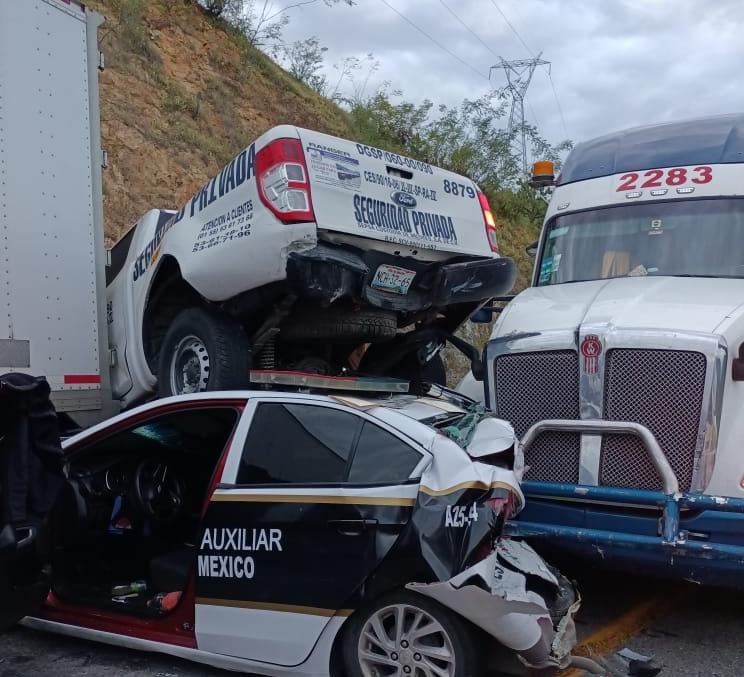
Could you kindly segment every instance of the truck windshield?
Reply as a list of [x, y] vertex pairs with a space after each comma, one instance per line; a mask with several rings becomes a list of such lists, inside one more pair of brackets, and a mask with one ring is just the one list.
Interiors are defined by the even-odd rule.
[[628, 276], [744, 277], [744, 199], [705, 199], [625, 205], [557, 216], [548, 225], [538, 271], [538, 286]]

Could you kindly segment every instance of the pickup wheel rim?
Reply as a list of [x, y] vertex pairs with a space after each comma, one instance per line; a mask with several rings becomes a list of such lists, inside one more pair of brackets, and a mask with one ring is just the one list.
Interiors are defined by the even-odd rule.
[[210, 361], [209, 354], [203, 341], [196, 336], [190, 335], [181, 339], [174, 349], [170, 364], [170, 374], [171, 390], [173, 394], [191, 394], [207, 390], [210, 367]]
[[407, 677], [454, 677], [456, 673], [456, 663], [452, 640], [446, 630], [436, 618], [420, 608], [406, 604], [396, 604], [377, 610], [364, 624], [358, 642], [358, 655], [361, 671], [364, 677]]

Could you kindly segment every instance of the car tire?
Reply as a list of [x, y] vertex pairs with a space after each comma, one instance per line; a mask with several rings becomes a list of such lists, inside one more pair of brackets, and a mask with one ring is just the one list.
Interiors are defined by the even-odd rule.
[[[352, 616], [349, 621], [343, 639], [343, 654], [345, 668], [349, 677], [374, 677], [379, 674], [399, 674], [391, 672], [397, 662], [400, 667], [400, 674], [435, 674], [450, 677], [483, 677], [483, 663], [476, 639], [478, 633], [463, 619], [445, 607], [426, 597], [412, 592], [400, 591], [384, 597]], [[417, 637], [411, 631], [411, 625], [415, 621], [420, 627], [423, 621], [434, 626], [429, 634]], [[397, 625], [402, 617], [404, 629], [400, 636], [400, 645], [395, 642]], [[440, 671], [424, 672], [421, 668], [433, 663]], [[387, 637], [379, 637], [380, 630], [385, 633]], [[411, 670], [405, 672], [406, 664]]]
[[158, 393], [161, 397], [194, 392], [239, 389], [248, 387], [250, 382], [251, 354], [247, 337], [239, 323], [232, 318], [203, 308], [189, 308], [180, 312], [167, 331], [163, 341], [158, 359]]
[[356, 341], [373, 342], [386, 341], [395, 337], [398, 329], [396, 313], [388, 311], [375, 309], [319, 312], [312, 314], [306, 314], [290, 319], [281, 330], [281, 338], [288, 342], [313, 341], [338, 341], [349, 342]]

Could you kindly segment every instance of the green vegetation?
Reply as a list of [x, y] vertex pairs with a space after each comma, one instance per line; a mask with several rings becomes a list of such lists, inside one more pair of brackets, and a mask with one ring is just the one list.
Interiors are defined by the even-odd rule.
[[198, 97], [191, 96], [176, 82], [167, 78], [161, 78], [163, 95], [163, 110], [170, 113], [183, 112], [190, 114], [194, 118], [198, 117], [199, 109], [199, 101]]
[[112, 4], [118, 20], [117, 35], [119, 40], [124, 48], [131, 53], [149, 59], [157, 59], [157, 54], [152, 45], [147, 32], [147, 26], [144, 20], [144, 15], [147, 8], [147, 0], [115, 0]]

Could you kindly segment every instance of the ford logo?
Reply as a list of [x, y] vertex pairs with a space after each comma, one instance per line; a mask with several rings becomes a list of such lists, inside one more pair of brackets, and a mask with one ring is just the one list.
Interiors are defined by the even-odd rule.
[[391, 198], [393, 202], [400, 206], [407, 208], [413, 208], [417, 206], [417, 202], [414, 196], [408, 193], [401, 191], [396, 191], [391, 194]]

